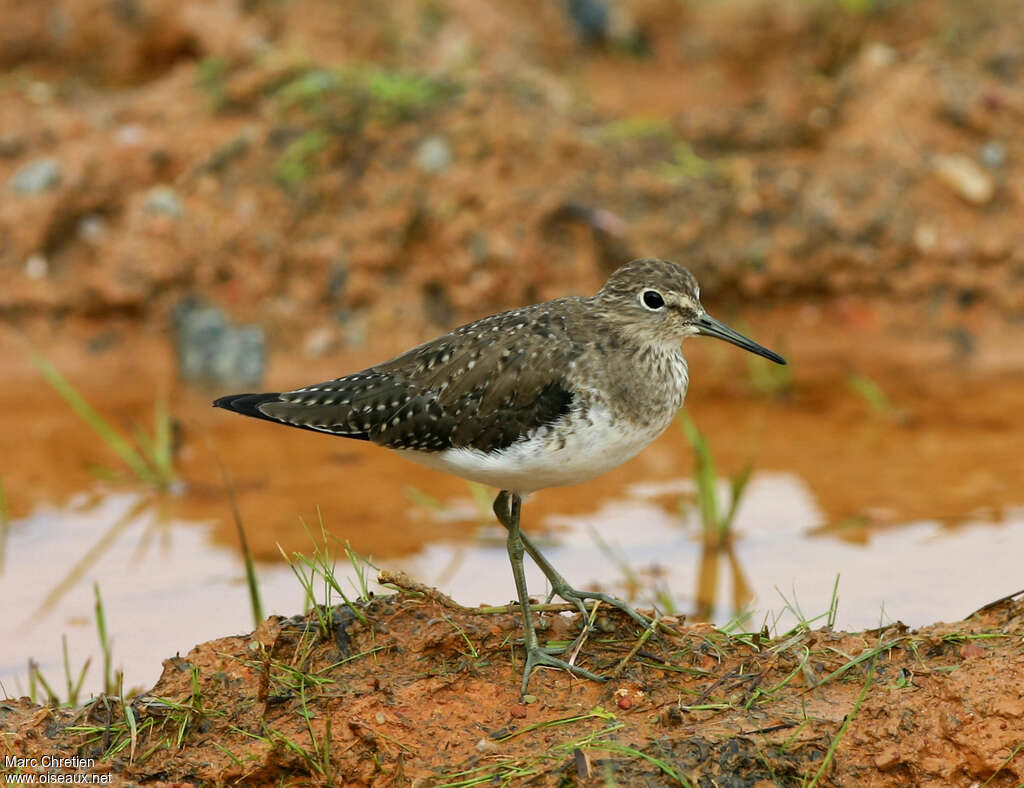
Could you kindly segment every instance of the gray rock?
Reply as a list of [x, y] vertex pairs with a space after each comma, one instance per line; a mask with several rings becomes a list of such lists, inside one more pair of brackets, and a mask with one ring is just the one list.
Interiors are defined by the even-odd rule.
[[1004, 166], [1007, 156], [1006, 147], [1000, 140], [988, 140], [981, 148], [979, 152], [979, 159], [985, 166], [991, 169], [999, 169]]
[[54, 158], [35, 159], [27, 163], [14, 172], [9, 181], [10, 186], [17, 192], [25, 194], [35, 194], [50, 190], [59, 184], [61, 177], [61, 170], [60, 163]]
[[454, 159], [449, 143], [442, 137], [438, 135], [433, 135], [423, 140], [417, 148], [415, 156], [416, 164], [422, 171], [433, 174], [443, 171], [449, 167]]
[[181, 200], [176, 191], [168, 186], [163, 185], [151, 188], [146, 195], [143, 208], [148, 213], [166, 215], [176, 220], [182, 217], [182, 205]]
[[258, 326], [233, 326], [223, 310], [190, 298], [176, 307], [172, 316], [179, 373], [184, 379], [217, 384], [256, 385], [262, 380], [266, 366], [266, 339], [262, 328]]
[[103, 241], [107, 233], [107, 224], [105, 218], [99, 214], [88, 214], [81, 217], [78, 221], [76, 229], [78, 237], [84, 241], [91, 244], [98, 244]]

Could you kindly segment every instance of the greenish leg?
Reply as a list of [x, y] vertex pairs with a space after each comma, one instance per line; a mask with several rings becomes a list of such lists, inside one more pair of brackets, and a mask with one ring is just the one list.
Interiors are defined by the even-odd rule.
[[508, 531], [507, 547], [516, 586], [524, 628], [524, 644], [526, 652], [526, 662], [521, 687], [521, 694], [526, 695], [530, 675], [535, 667], [545, 665], [567, 670], [576, 675], [596, 681], [605, 681], [605, 678], [553, 656], [539, 646], [529, 605], [529, 597], [526, 584], [523, 560], [526, 542], [519, 525], [521, 505], [521, 498], [518, 494], [502, 490], [494, 501], [494, 511], [499, 521]]
[[525, 549], [547, 578], [551, 585], [552, 594], [580, 608], [586, 618], [587, 612], [583, 600], [588, 599], [602, 602], [621, 611], [629, 616], [640, 625], [646, 629], [652, 623], [626, 603], [604, 592], [578, 590], [572, 587], [529, 540], [524, 533], [522, 537]]
[[[543, 555], [529, 539], [527, 535], [519, 533], [524, 548], [541, 570], [551, 584], [552, 594], [577, 607], [586, 621], [589, 615], [584, 600], [588, 599], [602, 602], [623, 612], [644, 628], [648, 628], [652, 622], [623, 601], [603, 592], [583, 591], [573, 588]], [[495, 500], [494, 509], [499, 521], [508, 528], [499, 510], [499, 506], [508, 514], [507, 502], [508, 494], [503, 491]]]

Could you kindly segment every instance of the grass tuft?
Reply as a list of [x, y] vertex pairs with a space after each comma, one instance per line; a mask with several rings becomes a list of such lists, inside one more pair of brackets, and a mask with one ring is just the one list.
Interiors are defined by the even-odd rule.
[[[357, 619], [365, 625], [369, 623], [365, 613], [345, 592], [336, 576], [337, 560], [336, 550], [332, 549], [331, 541], [338, 541], [328, 534], [321, 514], [318, 509], [321, 541], [317, 541], [303, 520], [302, 524], [313, 543], [313, 552], [310, 557], [295, 551], [289, 556], [279, 544], [279, 550], [303, 588], [306, 601], [316, 618], [321, 637], [328, 638], [333, 630], [333, 602], [338, 596]], [[359, 556], [346, 542], [344, 551], [354, 570], [359, 584], [357, 590], [357, 601], [368, 602], [371, 597], [365, 575], [366, 567], [373, 564]], [[319, 586], [322, 590], [323, 602], [318, 604], [315, 590]]]
[[112, 668], [112, 648], [107, 629], [104, 606], [98, 583], [94, 583], [95, 610], [97, 630], [103, 659], [103, 693], [107, 695], [114, 695], [117, 689], [123, 682], [123, 675], [121, 671], [114, 672]]
[[898, 422], [905, 422], [910, 415], [908, 410], [894, 404], [886, 393], [876, 381], [862, 374], [852, 372], [847, 379], [847, 387], [867, 404], [873, 413], [882, 418]]
[[694, 453], [696, 465], [697, 502], [700, 510], [702, 529], [705, 542], [714, 545], [724, 544], [730, 538], [735, 515], [752, 473], [752, 464], [748, 463], [736, 474], [729, 478], [730, 494], [727, 505], [720, 501], [717, 488], [718, 478], [710, 445], [684, 409], [679, 411], [678, 420]]
[[138, 480], [161, 489], [169, 489], [176, 481], [173, 466], [173, 437], [170, 418], [165, 401], [158, 400], [154, 407], [154, 423], [153, 434], [149, 435], [140, 426], [135, 429], [136, 443], [125, 436], [97, 412], [52, 363], [40, 354], [31, 351], [32, 359], [45, 379], [73, 410], [131, 470]]

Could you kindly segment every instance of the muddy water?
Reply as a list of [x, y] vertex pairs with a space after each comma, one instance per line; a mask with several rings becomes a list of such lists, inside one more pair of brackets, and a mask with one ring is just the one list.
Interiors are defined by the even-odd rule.
[[[898, 618], [911, 625], [960, 617], [992, 599], [1024, 588], [1024, 489], [1016, 418], [1024, 401], [1024, 379], [1004, 372], [963, 376], [960, 370], [907, 374], [795, 353], [795, 379], [785, 396], [757, 394], [744, 360], [708, 344], [689, 350], [695, 380], [687, 405], [710, 442], [727, 496], [727, 477], [751, 462], [755, 470], [736, 514], [733, 540], [714, 550], [702, 539], [694, 497], [692, 453], [675, 426], [637, 459], [589, 484], [540, 492], [524, 507], [524, 523], [559, 569], [579, 586], [599, 586], [646, 604], [724, 622], [744, 612], [746, 627], [787, 626], [799, 615], [812, 618], [828, 609], [838, 575], [838, 627], [859, 628]], [[302, 522], [316, 531], [320, 517], [331, 533], [382, 567], [401, 569], [469, 604], [505, 602], [515, 596], [501, 534], [490, 521], [484, 491], [397, 459], [373, 447], [254, 422], [209, 408], [211, 393], [176, 385], [163, 338], [143, 335], [84, 361], [80, 349], [55, 347], [51, 355], [91, 402], [122, 427], [147, 420], [158, 391], [169, 395], [182, 438], [177, 460], [181, 482], [173, 493], [154, 494], [128, 482], [97, 481], [90, 466], [117, 466], [110, 453], [26, 365], [14, 360], [0, 392], [0, 434], [5, 435], [0, 470], [10, 514], [0, 533], [0, 679], [9, 695], [25, 691], [28, 657], [35, 658], [51, 684], [62, 685], [61, 637], [66, 635], [73, 671], [92, 658], [87, 687], [98, 687], [100, 655], [96, 644], [93, 585], [101, 588], [115, 664], [124, 667], [128, 685], [149, 685], [159, 673], [161, 660], [211, 637], [248, 630], [252, 624], [225, 480], [229, 475], [258, 565], [266, 612], [293, 614], [304, 608], [301, 589], [279, 554], [313, 547]], [[267, 387], [296, 385], [358, 368], [385, 354], [382, 350], [327, 360], [278, 360]], [[885, 383], [884, 408], [848, 384], [853, 370]], [[529, 573], [531, 591], [543, 594], [543, 576]], [[338, 573], [352, 575], [343, 558]]]

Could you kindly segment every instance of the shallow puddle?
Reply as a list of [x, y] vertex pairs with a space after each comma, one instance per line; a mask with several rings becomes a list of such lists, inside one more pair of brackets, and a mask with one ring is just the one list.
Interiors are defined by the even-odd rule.
[[[802, 617], [823, 625], [839, 573], [836, 627], [862, 629], [899, 619], [912, 626], [963, 615], [1015, 589], [1024, 548], [1024, 509], [1011, 510], [1001, 522], [969, 521], [954, 528], [923, 520], [872, 534], [863, 544], [814, 533], [824, 516], [807, 484], [792, 473], [755, 474], [735, 518], [736, 538], [731, 550], [704, 549], [696, 511], [685, 503], [693, 489], [690, 480], [631, 484], [623, 497], [600, 502], [594, 512], [546, 516], [536, 540], [558, 569], [579, 587], [602, 587], [644, 605], [687, 614], [702, 607], [720, 625], [745, 612], [742, 628], [784, 631]], [[51, 686], [64, 688], [61, 636], [66, 635], [71, 670], [77, 674], [87, 656], [92, 662], [85, 690], [99, 689], [101, 656], [97, 643], [93, 582], [100, 585], [115, 665], [124, 667], [126, 686], [149, 686], [159, 675], [162, 660], [209, 638], [248, 631], [253, 625], [238, 551], [211, 543], [209, 523], [182, 521], [161, 511], [161, 499], [136, 493], [77, 495], [66, 507], [40, 506], [36, 513], [8, 524], [2, 579], [5, 609], [0, 640], [0, 680], [10, 695], [27, 691], [27, 656], [33, 656]], [[503, 603], [515, 595], [502, 533], [496, 527], [477, 525], [476, 507], [467, 496], [429, 515], [464, 523], [469, 540], [434, 543], [415, 554], [376, 562], [383, 568], [404, 570], [416, 579], [434, 585], [464, 604]], [[304, 609], [302, 589], [287, 565], [262, 563], [257, 568], [266, 612], [291, 615]], [[336, 573], [354, 597], [358, 582], [351, 565], [341, 556]], [[544, 577], [531, 564], [527, 581], [535, 597], [545, 593]], [[32, 557], [46, 555], [46, 574]]]

